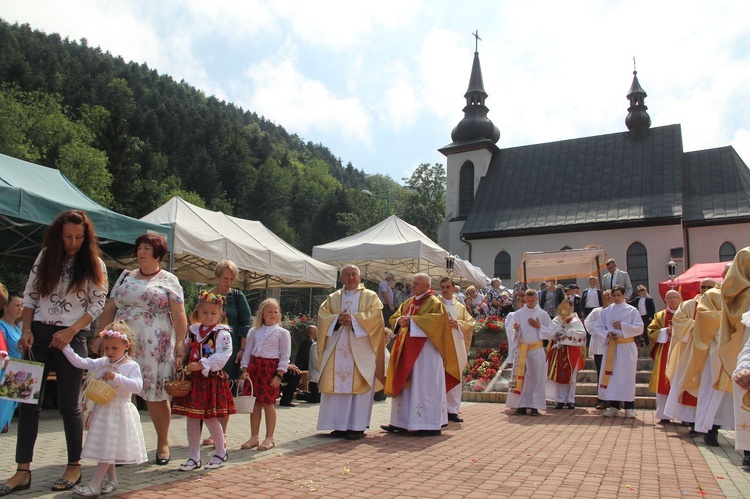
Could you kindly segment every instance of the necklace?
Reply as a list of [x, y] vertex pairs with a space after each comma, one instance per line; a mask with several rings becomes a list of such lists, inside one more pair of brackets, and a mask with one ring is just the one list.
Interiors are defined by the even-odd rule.
[[159, 273], [162, 269], [163, 268], [159, 267], [158, 270], [152, 273], [146, 273], [142, 270], [144, 269], [139, 269], [141, 276], [146, 278], [151, 277]]

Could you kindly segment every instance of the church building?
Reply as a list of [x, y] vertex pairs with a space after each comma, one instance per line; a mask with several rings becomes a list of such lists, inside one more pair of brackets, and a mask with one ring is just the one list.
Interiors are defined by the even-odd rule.
[[[731, 146], [684, 153], [680, 124], [652, 127], [645, 103], [646, 94], [634, 70], [624, 130], [613, 133], [503, 149], [497, 146], [501, 133], [489, 118], [478, 52], [475, 52], [466, 98], [465, 115], [451, 133], [452, 142], [439, 150], [447, 159], [446, 217], [440, 230], [439, 245], [482, 268], [486, 274], [502, 278], [506, 286], [517, 281], [517, 268], [524, 252], [583, 248], [591, 244], [603, 246], [619, 268], [628, 272], [634, 287], [643, 283], [658, 302], [658, 282], [668, 279], [666, 265], [672, 257], [678, 265], [678, 275], [695, 263], [731, 261], [737, 250], [750, 245], [750, 170]], [[578, 280], [585, 289], [587, 280]]]

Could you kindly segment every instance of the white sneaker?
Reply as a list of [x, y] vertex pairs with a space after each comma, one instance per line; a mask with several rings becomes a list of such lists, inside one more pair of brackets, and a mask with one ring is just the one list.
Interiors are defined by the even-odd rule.
[[614, 417], [618, 415], [619, 413], [619, 409], [614, 407], [609, 407], [603, 411], [602, 415], [605, 417]]
[[625, 412], [625, 418], [630, 419], [634, 419], [636, 418], [636, 414], [634, 409], [626, 409]]

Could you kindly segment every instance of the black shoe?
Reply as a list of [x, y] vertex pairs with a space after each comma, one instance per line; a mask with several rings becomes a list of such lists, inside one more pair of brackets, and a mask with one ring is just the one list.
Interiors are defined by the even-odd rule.
[[28, 490], [31, 486], [31, 470], [21, 470], [17, 469], [16, 472], [26, 472], [30, 478], [26, 484], [20, 484], [15, 486], [11, 488], [4, 484], [0, 485], [0, 496], [8, 495], [16, 491]]
[[659, 422], [659, 424], [666, 425], [664, 424], [668, 424], [672, 421], [669, 419], [660, 419]]
[[575, 409], [575, 407], [576, 407], [574, 403], [567, 403], [566, 406], [567, 409]]
[[347, 434], [347, 431], [337, 430], [335, 430], [331, 432], [330, 431], [329, 436], [336, 438], [345, 438]]
[[559, 410], [564, 408], [565, 407], [564, 403], [557, 403], [555, 407], [555, 409]]
[[448, 415], [447, 417], [449, 421], [460, 423], [464, 421], [462, 418], [460, 418], [458, 414], [452, 413], [448, 413]]
[[404, 429], [393, 425], [388, 424], [390, 425], [381, 425], [380, 428], [390, 433], [394, 433], [404, 432], [408, 431]]
[[437, 436], [441, 435], [441, 430], [418, 430], [411, 433], [414, 436], [420, 437], [431, 436]]
[[745, 450], [744, 456], [742, 462], [742, 466], [750, 466], [750, 452], [746, 451]]
[[530, 414], [530, 416], [539, 416], [540, 414], [538, 410], [536, 409], [531, 409]]
[[290, 401], [280, 401], [279, 404], [280, 406], [291, 407], [295, 407], [298, 405]]
[[714, 447], [718, 447], [721, 445], [720, 444], [718, 440], [718, 432], [710, 431], [703, 435], [703, 440], [706, 444], [706, 445]]
[[519, 408], [512, 414], [517, 415], [527, 415], [527, 411], [526, 408]]
[[346, 431], [345, 438], [348, 440], [358, 440], [364, 438], [365, 431]]

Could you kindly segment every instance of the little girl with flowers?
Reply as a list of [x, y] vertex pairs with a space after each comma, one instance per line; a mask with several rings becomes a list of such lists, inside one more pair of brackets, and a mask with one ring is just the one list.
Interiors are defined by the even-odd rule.
[[[200, 444], [202, 421], [209, 430], [215, 449], [215, 454], [206, 465], [205, 469], [218, 469], [228, 458], [226, 444], [220, 419], [236, 412], [227, 377], [223, 369], [232, 354], [232, 339], [223, 309], [225, 302], [224, 296], [204, 291], [200, 294], [196, 312], [199, 322], [190, 326], [186, 341], [188, 356], [185, 368], [192, 383], [191, 393], [184, 397], [174, 397], [172, 405], [172, 413], [187, 416], [187, 432], [190, 455], [189, 459], [179, 467], [179, 471], [191, 471], [201, 467]], [[178, 358], [174, 361], [178, 368], [183, 368], [183, 359]]]
[[[70, 345], [65, 346], [63, 353], [70, 363], [78, 369], [88, 369], [88, 383], [93, 379], [101, 379], [117, 391], [114, 399], [106, 404], [96, 404], [89, 419], [88, 435], [82, 453], [83, 459], [93, 459], [98, 462], [91, 481], [88, 485], [76, 487], [76, 494], [83, 497], [95, 497], [113, 492], [117, 487], [116, 464], [138, 464], [148, 461], [139, 414], [131, 399], [132, 394], [142, 391], [143, 382], [139, 365], [128, 356], [133, 352], [132, 331], [123, 321], [117, 321], [107, 326], [99, 335], [103, 339], [102, 350], [103, 356], [97, 359], [83, 358], [77, 355]], [[101, 484], [106, 473], [107, 481]]]

